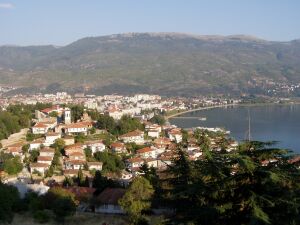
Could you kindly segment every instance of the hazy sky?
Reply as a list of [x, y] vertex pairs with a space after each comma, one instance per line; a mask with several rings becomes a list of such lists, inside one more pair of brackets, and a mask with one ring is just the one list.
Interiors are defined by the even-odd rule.
[[129, 32], [184, 32], [198, 34], [217, 34], [221, 35], [244, 34], [252, 35], [269, 40], [285, 41], [300, 38], [300, 0], [0, 0], [0, 45], [8, 44], [25, 45], [50, 44], [59, 45], [65, 45], [84, 37]]

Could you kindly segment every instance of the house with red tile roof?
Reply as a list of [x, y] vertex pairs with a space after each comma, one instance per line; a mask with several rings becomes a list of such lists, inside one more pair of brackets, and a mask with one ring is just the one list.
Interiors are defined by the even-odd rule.
[[91, 141], [85, 141], [83, 145], [83, 148], [90, 148], [92, 151], [92, 153], [101, 152], [103, 152], [104, 151], [106, 147], [103, 142], [102, 140], [93, 140]]
[[126, 165], [129, 170], [133, 170], [133, 169], [141, 167], [144, 163], [144, 160], [142, 158], [138, 157], [133, 157], [135, 158], [131, 158], [126, 161]]
[[66, 161], [65, 162], [65, 168], [68, 169], [79, 170], [81, 167], [83, 170], [85, 163], [86, 165], [86, 161], [84, 160], [68, 160]]
[[88, 169], [91, 170], [97, 170], [101, 171], [102, 169], [103, 163], [101, 162], [87, 162]]
[[49, 168], [49, 164], [45, 163], [41, 163], [37, 162], [38, 163], [31, 163], [30, 166], [30, 171], [31, 173], [38, 172], [42, 174], [40, 175], [44, 175], [45, 173]]
[[123, 141], [125, 143], [129, 143], [133, 142], [137, 144], [143, 144], [144, 142], [144, 132], [139, 130], [135, 130], [135, 131], [130, 132], [120, 136], [119, 139]]
[[5, 152], [14, 155], [12, 156], [17, 156], [21, 157], [21, 159], [24, 157], [22, 149], [23, 144], [21, 143], [17, 143], [7, 146]]
[[111, 150], [115, 153], [127, 153], [127, 150], [125, 144], [120, 142], [116, 142], [112, 143], [110, 147], [111, 147]]
[[125, 189], [119, 188], [107, 188], [99, 194], [96, 199], [96, 203], [95, 210], [96, 213], [100, 213], [119, 214], [125, 214], [125, 213], [120, 206], [118, 202], [124, 195], [126, 191]]
[[173, 130], [168, 131], [168, 137], [169, 137], [171, 141], [175, 141], [176, 143], [180, 143], [182, 140], [182, 133], [180, 129], [176, 128], [175, 129], [171, 129]]
[[155, 158], [157, 157], [157, 153], [156, 151], [157, 149], [153, 147], [145, 147], [141, 149], [139, 149], [136, 151], [137, 155], [141, 157], [142, 158]]
[[78, 171], [80, 170], [74, 169], [67, 169], [63, 170], [64, 177], [65, 176], [70, 177], [74, 177], [78, 176]]
[[64, 129], [65, 129], [65, 133], [69, 135], [79, 134], [82, 133], [86, 135], [87, 135], [89, 129], [92, 128], [92, 123], [90, 122], [79, 122], [75, 123], [67, 124]]
[[53, 158], [54, 157], [48, 156], [38, 156], [37, 161], [38, 163], [47, 164], [50, 166], [52, 162]]

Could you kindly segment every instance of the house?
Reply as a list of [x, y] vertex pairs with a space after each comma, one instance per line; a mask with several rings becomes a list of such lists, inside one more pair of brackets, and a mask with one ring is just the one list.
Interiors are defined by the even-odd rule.
[[92, 153], [101, 152], [103, 152], [105, 149], [106, 148], [102, 140], [95, 140], [91, 141], [87, 141], [83, 144], [83, 148], [90, 148], [92, 151]]
[[131, 158], [127, 160], [126, 164], [128, 169], [131, 170], [138, 168], [139, 168], [144, 164], [144, 160], [138, 157], [134, 157], [136, 158]]
[[63, 172], [64, 176], [69, 177], [74, 177], [78, 176], [78, 170], [72, 169], [67, 169], [63, 170]]
[[144, 142], [144, 132], [139, 130], [135, 130], [135, 131], [130, 132], [120, 136], [119, 138], [125, 143], [129, 143], [133, 142], [137, 144], [143, 144]]
[[107, 188], [103, 191], [102, 191], [96, 199], [96, 203], [95, 212], [98, 213], [120, 214], [125, 214], [125, 213], [121, 208], [118, 203], [119, 200], [123, 197], [125, 193], [125, 189], [119, 188]]
[[133, 176], [132, 173], [129, 172], [125, 170], [123, 170], [121, 174], [121, 177], [119, 179], [119, 183], [124, 186], [128, 186], [132, 180]]
[[83, 147], [81, 143], [77, 143], [72, 145], [67, 146], [64, 148], [65, 152], [65, 155], [69, 156], [70, 153], [75, 152], [83, 152]]
[[81, 133], [87, 135], [89, 129], [92, 128], [92, 123], [90, 122], [79, 122], [75, 123], [67, 124], [64, 129], [66, 134], [73, 135], [79, 134]]
[[57, 114], [61, 114], [63, 110], [63, 108], [62, 108], [58, 105], [56, 105], [49, 108], [46, 108], [40, 111], [43, 113], [47, 115], [48, 115], [53, 112], [56, 112]]
[[182, 140], [182, 134], [181, 130], [176, 128], [177, 129], [173, 129], [168, 132], [168, 137], [169, 137], [171, 141], [175, 141], [176, 143], [180, 143]]
[[73, 186], [69, 187], [65, 187], [66, 190], [74, 194], [75, 198], [79, 203], [78, 207], [77, 205], [77, 210], [80, 211], [85, 211], [89, 208], [90, 204], [90, 201], [93, 197], [94, 192], [95, 194], [96, 189], [91, 187], [86, 187]]
[[69, 161], [65, 161], [65, 168], [67, 169], [80, 170], [78, 169], [83, 168], [86, 163], [86, 161], [84, 160], [67, 160]]
[[60, 137], [61, 139], [61, 134], [59, 133], [50, 132], [52, 133], [48, 133], [45, 135], [46, 139], [44, 144], [45, 146], [49, 146], [55, 143], [55, 140], [59, 139]]
[[146, 163], [148, 167], [152, 167], [157, 168], [158, 166], [158, 160], [154, 158], [147, 158], [146, 160], [145, 158], [145, 163]]
[[74, 151], [76, 152], [72, 152], [68, 154], [69, 160], [85, 160], [85, 154], [81, 151]]
[[157, 124], [153, 124], [148, 122], [145, 122], [145, 129], [146, 131], [153, 130], [158, 130], [158, 132], [162, 132], [162, 127], [161, 126]]
[[124, 114], [122, 111], [114, 108], [113, 109], [109, 109], [108, 111], [108, 115], [114, 119], [115, 120], [120, 120], [121, 118]]
[[56, 118], [45, 118], [41, 121], [36, 123], [31, 129], [33, 134], [45, 134], [50, 130], [55, 128], [57, 124], [57, 122]]
[[114, 142], [116, 143], [112, 143], [110, 147], [111, 147], [111, 150], [115, 153], [127, 153], [127, 150], [125, 144], [120, 142]]
[[159, 129], [152, 129], [148, 130], [148, 136], [152, 138], [159, 138], [160, 134], [160, 133]]
[[162, 127], [160, 125], [156, 124], [147, 123], [145, 127], [145, 129], [148, 133], [148, 136], [152, 138], [159, 138], [160, 134], [162, 131]]
[[38, 163], [31, 163], [30, 166], [30, 172], [32, 173], [37, 172], [42, 174], [40, 175], [44, 175], [47, 170], [48, 170], [49, 166], [49, 164], [44, 163], [40, 163], [36, 162]]
[[29, 144], [29, 151], [31, 151], [35, 149], [39, 149], [43, 144], [44, 146], [45, 139], [41, 138], [39, 139], [37, 139], [33, 141]]
[[171, 165], [174, 157], [174, 153], [171, 151], [167, 151], [169, 152], [165, 152], [158, 157], [158, 167], [162, 169], [167, 168], [168, 165]]
[[103, 163], [101, 162], [87, 162], [88, 169], [91, 170], [97, 170], [101, 171], [102, 169]]
[[22, 149], [23, 145], [22, 143], [17, 143], [6, 147], [6, 152], [11, 154], [15, 157], [16, 156], [18, 156], [22, 158], [23, 157], [23, 153]]
[[41, 154], [38, 156], [52, 157], [53, 159], [55, 152], [55, 150], [53, 148], [45, 147], [41, 149], [40, 149], [39, 153]]
[[39, 122], [35, 124], [31, 129], [32, 129], [32, 133], [35, 134], [46, 134], [48, 131], [49, 127], [45, 124], [41, 122]]
[[37, 162], [42, 164], [46, 164], [50, 166], [52, 162], [53, 158], [54, 157], [48, 156], [38, 156], [37, 161]]
[[169, 138], [163, 137], [162, 138], [158, 138], [153, 141], [155, 142], [153, 142], [155, 147], [159, 149], [164, 150], [168, 148], [171, 143], [171, 140]]
[[145, 147], [141, 149], [139, 149], [136, 151], [137, 155], [138, 155], [142, 158], [155, 158], [157, 157], [156, 150], [156, 149], [152, 147], [153, 148], [149, 147]]

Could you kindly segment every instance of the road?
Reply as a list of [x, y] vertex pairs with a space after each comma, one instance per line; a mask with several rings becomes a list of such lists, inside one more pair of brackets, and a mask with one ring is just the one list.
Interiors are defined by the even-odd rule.
[[203, 107], [195, 109], [188, 110], [176, 113], [172, 115], [164, 117], [167, 119], [167, 120], [171, 118], [176, 117], [183, 114], [187, 114], [186, 113], [198, 111], [211, 109], [215, 108], [219, 108], [223, 107], [234, 106], [238, 104], [228, 104], [226, 105], [219, 105], [213, 106]]
[[1, 140], [1, 145], [2, 143], [3, 148], [5, 148], [10, 145], [22, 142], [26, 142], [26, 135], [28, 131], [28, 128], [25, 128], [20, 131], [21, 132], [15, 133], [13, 134], [8, 137], [8, 139]]

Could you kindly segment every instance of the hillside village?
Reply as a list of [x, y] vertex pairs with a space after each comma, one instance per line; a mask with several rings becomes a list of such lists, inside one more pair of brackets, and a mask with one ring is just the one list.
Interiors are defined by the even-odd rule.
[[[181, 148], [186, 151], [190, 160], [201, 159], [202, 155], [199, 138], [206, 142], [213, 151], [232, 151], [238, 146], [237, 142], [232, 140], [223, 131], [211, 131], [203, 129], [191, 129], [185, 130], [168, 123], [161, 113], [161, 103], [153, 103], [161, 100], [159, 96], [140, 95], [132, 99], [126, 98], [126, 101], [135, 101], [138, 107], [125, 110], [120, 109], [125, 104], [116, 96], [107, 97], [108, 104], [102, 113], [88, 107], [82, 108], [78, 111], [76, 107], [72, 109], [62, 105], [55, 105], [35, 111], [31, 126], [26, 136], [27, 140], [4, 147], [3, 152], [19, 159], [23, 166], [23, 170], [16, 175], [9, 175], [5, 171], [1, 172], [2, 180], [17, 186], [23, 192], [33, 190], [41, 194], [56, 186], [62, 186], [77, 195], [89, 195], [88, 199], [93, 198], [99, 199], [100, 207], [93, 207], [93, 211], [103, 213], [124, 213], [118, 205], [118, 200], [125, 193], [125, 189], [135, 177], [143, 175], [142, 167], [153, 168], [159, 172], [168, 168], [176, 156], [177, 149]], [[97, 196], [93, 195], [96, 190], [93, 184], [97, 171], [101, 171], [101, 175], [114, 182], [116, 188], [108, 186]], [[90, 211], [92, 206], [83, 201], [77, 208], [82, 211]], [[119, 128], [111, 128], [106, 123], [118, 124]], [[82, 181], [78, 182], [79, 176]], [[185, 109], [184, 104], [181, 109]]]

